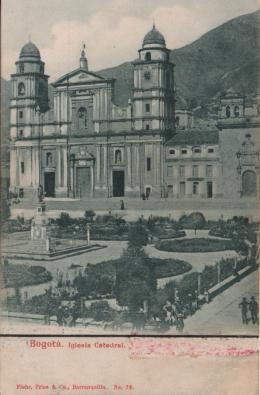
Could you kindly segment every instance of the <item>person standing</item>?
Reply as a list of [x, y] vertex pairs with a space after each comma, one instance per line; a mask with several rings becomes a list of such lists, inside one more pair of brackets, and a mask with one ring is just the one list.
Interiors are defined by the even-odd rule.
[[242, 299], [242, 301], [239, 305], [239, 308], [241, 308], [242, 319], [242, 323], [244, 324], [248, 324], [248, 316], [247, 318], [248, 304], [247, 300], [244, 296]]
[[258, 304], [255, 299], [253, 295], [249, 303], [249, 309], [251, 316], [251, 317], [253, 324], [257, 324], [258, 322]]

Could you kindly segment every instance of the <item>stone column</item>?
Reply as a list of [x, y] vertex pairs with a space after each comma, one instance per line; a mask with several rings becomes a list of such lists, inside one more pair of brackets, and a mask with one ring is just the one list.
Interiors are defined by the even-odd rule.
[[91, 225], [87, 224], [87, 245], [90, 245], [90, 226]]

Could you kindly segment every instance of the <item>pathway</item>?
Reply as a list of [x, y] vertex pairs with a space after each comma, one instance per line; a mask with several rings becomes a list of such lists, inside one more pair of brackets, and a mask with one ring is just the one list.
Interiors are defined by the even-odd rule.
[[[208, 304], [204, 304], [201, 309], [192, 316], [187, 318], [184, 322], [185, 326], [184, 334], [210, 335], [230, 335], [234, 334], [241, 335], [258, 335], [258, 325], [253, 325], [251, 321], [246, 325], [242, 325], [241, 315], [241, 311], [238, 306], [243, 296], [249, 299], [253, 296], [255, 296], [256, 300], [259, 300], [258, 275], [258, 270], [253, 272], [239, 282], [235, 284], [216, 297]], [[175, 328], [170, 331], [170, 333], [176, 333]]]

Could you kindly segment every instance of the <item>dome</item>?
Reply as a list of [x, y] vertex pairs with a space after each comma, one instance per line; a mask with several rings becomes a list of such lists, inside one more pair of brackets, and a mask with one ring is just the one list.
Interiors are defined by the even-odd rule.
[[153, 27], [145, 36], [143, 42], [143, 47], [144, 45], [153, 44], [159, 44], [164, 46], [166, 45], [164, 37], [156, 28], [154, 24]]
[[29, 42], [23, 46], [20, 53], [20, 58], [24, 58], [31, 57], [40, 59], [40, 53], [38, 49], [35, 44], [31, 43], [33, 42]]

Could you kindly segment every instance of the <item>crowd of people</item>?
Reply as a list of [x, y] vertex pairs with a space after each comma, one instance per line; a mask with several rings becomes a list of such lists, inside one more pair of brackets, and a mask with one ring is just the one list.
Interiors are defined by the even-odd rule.
[[258, 316], [259, 310], [258, 304], [253, 295], [249, 301], [246, 297], [243, 297], [241, 302], [239, 304], [239, 308], [241, 309], [241, 313], [242, 323], [247, 325], [251, 320], [253, 324], [258, 324], [259, 320]]

